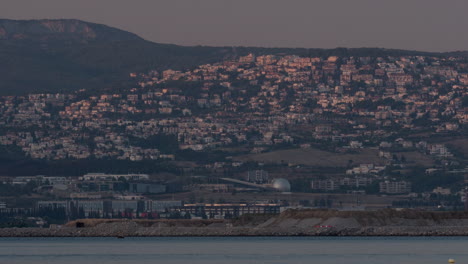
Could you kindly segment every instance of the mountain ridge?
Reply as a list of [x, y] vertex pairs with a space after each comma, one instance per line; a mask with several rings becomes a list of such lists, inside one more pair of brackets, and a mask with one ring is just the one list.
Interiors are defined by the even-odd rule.
[[51, 19], [29, 20], [22, 20], [0, 19], [0, 39], [25, 39], [35, 37], [40, 37], [43, 41], [46, 36], [59, 36], [72, 37], [73, 35], [81, 37], [84, 40], [94, 40], [98, 38], [102, 38], [111, 41], [137, 40], [138, 39], [142, 40], [142, 38], [132, 33], [111, 27], [101, 24], [87, 22], [76, 19]]
[[99, 89], [122, 86], [128, 81], [128, 73], [137, 71], [173, 69], [186, 69], [202, 64], [211, 63], [252, 53], [259, 55], [268, 54], [286, 54], [304, 56], [413, 56], [417, 55], [430, 56], [468, 56], [466, 51], [445, 53], [412, 51], [392, 49], [370, 48], [346, 48], [324, 49], [294, 48], [229, 47], [189, 46], [181, 46], [173, 44], [162, 44], [148, 41], [133, 33], [104, 25], [73, 19], [12, 20], [8, 19], [0, 19], [0, 60], [4, 63], [0, 64], [0, 94], [7, 95], [15, 95], [29, 93], [56, 92], [69, 92], [81, 89]]

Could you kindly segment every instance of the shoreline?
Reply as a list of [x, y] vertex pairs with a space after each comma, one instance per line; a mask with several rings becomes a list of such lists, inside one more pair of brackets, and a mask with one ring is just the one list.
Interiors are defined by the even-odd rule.
[[212, 228], [208, 227], [198, 228], [139, 228], [132, 230], [120, 230], [112, 231], [105, 228], [70, 228], [70, 227], [51, 229], [47, 228], [6, 228], [0, 229], [0, 238], [43, 237], [127, 237], [431, 237], [468, 236], [468, 228], [454, 227], [371, 227], [358, 229], [352, 228], [322, 230], [284, 229], [282, 230], [265, 228], [247, 228], [243, 227], [235, 228]]
[[329, 236], [340, 237], [363, 237], [406, 236], [421, 237], [468, 236], [468, 212], [424, 212], [411, 210], [403, 211], [390, 210], [372, 211], [348, 211], [314, 210], [288, 210], [278, 215], [273, 216], [265, 215], [246, 215], [239, 218], [230, 220], [222, 219], [191, 220], [183, 219], [149, 219], [80, 219], [69, 222], [62, 226], [53, 225], [48, 228], [0, 228], [0, 237], [268, 237], [324, 237]]

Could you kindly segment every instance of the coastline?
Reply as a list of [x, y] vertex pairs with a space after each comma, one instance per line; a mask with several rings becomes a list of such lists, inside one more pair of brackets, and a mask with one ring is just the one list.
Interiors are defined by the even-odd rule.
[[81, 219], [70, 222], [62, 226], [53, 225], [49, 228], [0, 228], [0, 237], [197, 237], [264, 236], [278, 237], [291, 236], [427, 236], [468, 236], [468, 212], [427, 212], [411, 210], [398, 211], [389, 209], [377, 211], [345, 211], [323, 210], [288, 210], [278, 215], [244, 215], [237, 219], [225, 220], [218, 219], [196, 220], [178, 219], [180, 220], [158, 219], [153, 220], [143, 219]]
[[360, 237], [391, 236], [468, 236], [468, 227], [461, 228], [458, 226], [442, 226], [436, 227], [432, 226], [420, 227], [411, 226], [405, 227], [400, 226], [396, 227], [377, 227], [355, 228], [346, 228], [338, 229], [334, 228], [318, 229], [287, 228], [283, 229], [267, 228], [231, 227], [228, 228], [218, 227], [140, 227], [131, 222], [120, 224], [117, 229], [110, 228], [104, 224], [96, 227], [84, 228], [63, 227], [59, 228], [6, 228], [0, 229], [0, 237], [231, 237], [260, 237], [264, 236], [275, 237], [308, 236], [360, 236]]

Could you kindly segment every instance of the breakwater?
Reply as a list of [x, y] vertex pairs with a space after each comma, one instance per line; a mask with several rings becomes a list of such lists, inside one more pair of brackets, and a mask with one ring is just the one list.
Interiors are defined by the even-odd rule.
[[323, 210], [288, 210], [280, 215], [270, 217], [250, 215], [233, 220], [138, 220], [92, 219], [77, 220], [60, 227], [56, 226], [49, 228], [6, 228], [0, 229], [0, 237], [148, 237], [191, 236], [195, 237], [214, 236], [468, 236], [468, 214], [452, 212], [422, 212], [406, 210], [401, 212], [393, 210], [387, 210], [372, 212], [347, 212]]
[[176, 237], [180, 236], [195, 237], [226, 236], [468, 236], [468, 227], [460, 228], [456, 226], [432, 227], [382, 227], [348, 228], [339, 229], [331, 228], [310, 229], [290, 228], [286, 229], [264, 228], [232, 227], [233, 228], [207, 227], [166, 227], [162, 228], [154, 227], [136, 227], [131, 224], [120, 224], [114, 229], [105, 224], [94, 228], [78, 228], [64, 227], [55, 229], [41, 228], [8, 228], [0, 229], [0, 237], [159, 237]]

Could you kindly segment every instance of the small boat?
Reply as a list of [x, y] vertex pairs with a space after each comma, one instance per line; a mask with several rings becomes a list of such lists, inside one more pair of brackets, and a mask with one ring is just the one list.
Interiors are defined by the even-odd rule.
[[116, 237], [119, 239], [124, 239], [125, 237], [120, 235]]

